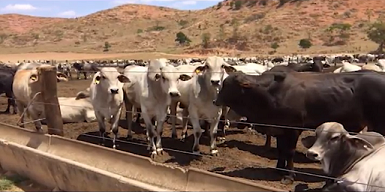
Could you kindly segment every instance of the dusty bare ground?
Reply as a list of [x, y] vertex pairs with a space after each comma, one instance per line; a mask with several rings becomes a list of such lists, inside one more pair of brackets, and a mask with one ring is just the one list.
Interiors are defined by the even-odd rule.
[[[323, 179], [318, 178], [305, 175], [298, 174], [295, 183], [287, 186], [280, 184], [280, 176], [271, 168], [275, 167], [277, 154], [275, 147], [275, 138], [272, 142], [273, 150], [264, 152], [263, 147], [265, 141], [264, 136], [252, 133], [246, 129], [242, 130], [231, 128], [227, 133], [226, 142], [219, 146], [220, 156], [216, 157], [212, 157], [208, 155], [209, 149], [208, 145], [209, 141], [206, 135], [201, 138], [201, 149], [204, 155], [201, 159], [191, 155], [173, 151], [166, 150], [164, 156], [156, 158], [156, 161], [177, 165], [184, 167], [194, 167], [234, 177], [239, 177], [247, 179], [266, 186], [274, 187], [284, 190], [294, 190], [295, 186], [299, 185], [303, 187], [304, 184], [312, 188], [320, 187], [323, 183]], [[128, 144], [124, 138], [126, 135], [126, 125], [123, 113], [120, 124], [119, 135], [123, 141], [119, 143], [118, 149], [145, 156], [149, 156], [145, 146], [137, 144], [145, 144], [145, 132], [143, 127], [135, 127], [133, 139]], [[64, 125], [65, 137], [76, 139], [97, 144], [101, 141], [94, 136], [98, 136], [98, 127], [96, 122], [94, 123], [84, 123], [68, 124]], [[193, 139], [190, 128], [189, 132], [189, 136], [186, 143], [171, 139], [171, 129], [169, 125], [165, 125], [162, 142], [164, 148], [175, 149], [188, 152], [192, 150]], [[303, 153], [305, 149], [299, 142], [295, 159], [295, 170], [309, 173], [322, 174], [318, 163], [311, 162], [305, 157]], [[90, 80], [75, 80], [58, 84], [58, 96], [75, 96], [77, 92], [85, 89], [90, 85]], [[0, 114], [0, 118], [2, 122], [15, 125], [19, 119], [18, 115]], [[5, 110], [6, 106], [6, 98], [0, 97], [0, 111]], [[111, 147], [111, 142], [107, 141], [106, 146]], [[26, 128], [33, 129], [33, 127], [30, 123]], [[311, 134], [311, 132], [305, 132], [303, 135]], [[178, 136], [181, 131], [178, 126]]]

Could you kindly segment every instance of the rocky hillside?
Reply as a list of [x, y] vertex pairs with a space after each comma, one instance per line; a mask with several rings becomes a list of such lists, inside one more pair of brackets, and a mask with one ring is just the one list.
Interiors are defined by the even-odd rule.
[[[277, 53], [293, 53], [302, 51], [298, 45], [300, 39], [310, 39], [313, 46], [305, 52], [314, 52], [323, 53], [352, 51], [357, 52], [366, 52], [375, 49], [377, 45], [367, 38], [366, 32], [370, 23], [385, 16], [385, 1], [370, 0], [244, 0], [226, 0], [206, 9], [195, 11], [183, 11], [169, 8], [134, 4], [124, 5], [85, 16], [73, 19], [49, 18], [43, 18], [20, 15], [0, 15], [0, 51], [16, 52], [21, 51], [62, 51], [85, 52], [101, 52], [106, 51], [106, 43], [109, 52], [159, 51], [170, 52], [198, 52], [203, 50], [213, 50], [220, 52], [234, 53], [235, 50], [258, 53], [269, 53], [276, 47]], [[191, 42], [182, 45], [175, 40], [177, 32], [183, 32], [179, 35], [182, 39], [184, 33]]]

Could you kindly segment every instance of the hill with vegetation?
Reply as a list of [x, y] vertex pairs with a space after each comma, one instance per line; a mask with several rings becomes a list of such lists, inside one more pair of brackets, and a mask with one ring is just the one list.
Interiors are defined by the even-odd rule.
[[101, 11], [82, 17], [68, 19], [60, 18], [45, 18], [11, 14], [0, 15], [0, 51], [4, 53], [19, 52], [43, 52], [47, 51], [96, 53], [105, 52], [138, 52], [155, 51], [171, 53], [208, 53], [233, 54], [239, 52], [262, 54], [293, 53], [366, 52], [376, 50], [385, 39], [385, 27], [381, 22], [385, 15], [385, 1], [370, 0], [244, 0], [226, 0], [216, 5], [202, 10], [187, 11], [155, 6], [131, 4], [123, 5], [114, 8]]

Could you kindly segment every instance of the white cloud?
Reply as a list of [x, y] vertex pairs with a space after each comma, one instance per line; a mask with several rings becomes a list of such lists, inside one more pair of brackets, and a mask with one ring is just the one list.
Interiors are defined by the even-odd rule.
[[197, 4], [197, 1], [182, 1], [181, 4], [186, 5], [193, 5]]
[[9, 12], [20, 11], [32, 11], [37, 9], [37, 8], [30, 4], [8, 4], [8, 5], [2, 8], [1, 7], [1, 11]]
[[65, 11], [58, 14], [58, 16], [65, 17], [75, 17], [76, 16], [76, 12], [72, 10], [68, 10], [70, 11]]

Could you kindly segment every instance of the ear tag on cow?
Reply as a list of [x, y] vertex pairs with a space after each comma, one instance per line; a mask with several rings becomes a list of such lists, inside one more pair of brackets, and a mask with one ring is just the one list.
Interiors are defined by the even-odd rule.
[[100, 80], [95, 80], [95, 84], [99, 84], [100, 82]]
[[195, 72], [197, 74], [201, 72], [199, 69], [196, 69]]
[[36, 79], [37, 78], [33, 76], [32, 78], [31, 76], [31, 80], [35, 81]]

